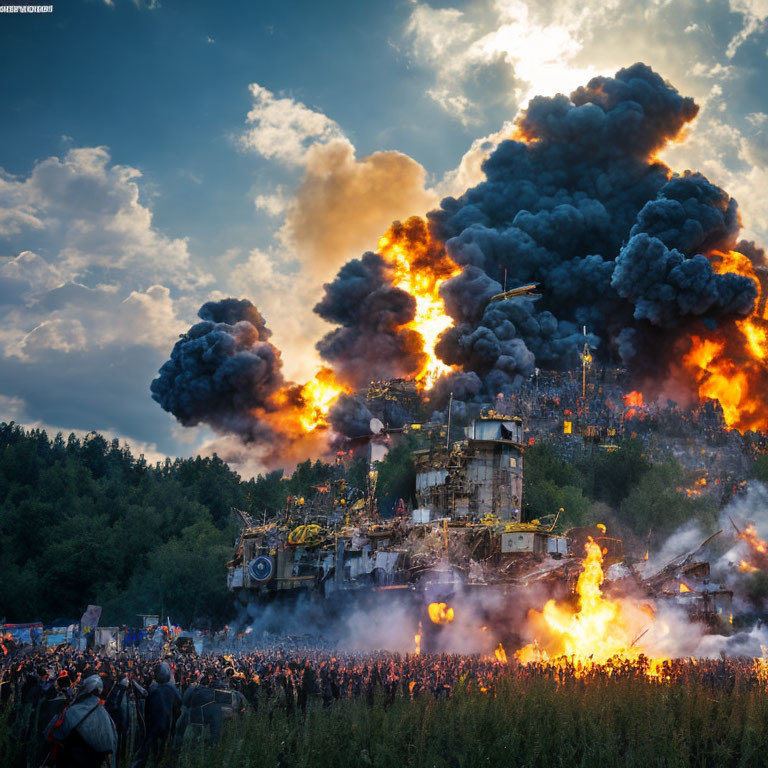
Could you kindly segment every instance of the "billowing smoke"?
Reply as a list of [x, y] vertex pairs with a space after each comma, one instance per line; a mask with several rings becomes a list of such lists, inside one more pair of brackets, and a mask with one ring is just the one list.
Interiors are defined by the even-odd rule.
[[152, 397], [185, 426], [207, 424], [218, 432], [235, 433], [247, 442], [268, 438], [273, 432], [263, 421], [264, 412], [275, 408], [270, 399], [285, 384], [281, 371], [282, 364], [279, 350], [267, 340], [272, 336], [262, 316], [250, 301], [231, 299], [205, 303], [197, 313], [202, 321], [192, 326], [176, 343], [167, 362], [161, 367], [158, 377], [151, 382]]
[[[665, 389], [712, 398], [709, 363], [720, 365], [718, 382], [740, 372], [729, 361], [747, 353], [752, 365], [740, 367], [745, 392], [768, 380], [765, 364], [750, 351], [738, 324], [751, 321], [766, 268], [764, 252], [752, 243], [736, 242], [740, 225], [736, 201], [697, 172], [675, 175], [655, 157], [668, 143], [679, 140], [699, 108], [646, 65], [639, 62], [611, 77], [597, 77], [568, 96], [535, 97], [517, 120], [515, 140], [502, 141], [482, 166], [487, 179], [457, 198], [447, 197], [427, 217], [395, 222], [379, 241], [378, 250], [347, 262], [325, 289], [314, 311], [335, 327], [316, 344], [340, 385], [336, 394], [364, 390], [373, 379], [416, 377], [434, 409], [443, 407], [451, 391], [457, 401], [485, 402], [512, 391], [537, 368], [566, 369], [576, 366], [585, 342], [604, 361], [628, 367], [634, 387], [651, 397]], [[180, 340], [152, 386], [153, 397], [184, 424], [204, 423], [248, 441], [272, 439], [276, 414], [301, 406], [309, 385], [286, 387], [280, 372], [280, 357], [258, 312], [248, 301], [227, 300], [204, 305], [199, 322]], [[366, 434], [370, 408], [348, 396], [329, 404], [326, 396], [322, 408], [325, 425], [350, 438]], [[757, 404], [739, 424], [737, 414], [747, 412], [742, 401], [722, 405], [729, 424], [753, 428], [766, 420]], [[504, 289], [538, 282], [539, 297], [499, 298]], [[738, 247], [749, 269], [738, 273], [717, 260]], [[699, 340], [718, 340], [687, 366], [681, 365]], [[385, 422], [406, 421], [407, 414], [386, 415]]]
[[151, 386], [152, 397], [185, 426], [205, 424], [221, 436], [208, 444], [207, 449], [215, 452], [226, 461], [251, 471], [255, 460], [259, 467], [277, 468], [329, 452], [332, 442], [327, 431], [349, 437], [369, 436], [372, 415], [363, 403], [349, 396], [329, 368], [321, 368], [312, 380], [303, 385], [284, 380], [280, 351], [268, 340], [272, 334], [256, 307], [249, 300], [228, 298], [204, 304], [197, 313], [202, 321], [192, 326], [179, 340]]
[[327, 285], [323, 299], [316, 305], [315, 310], [323, 319], [340, 326], [325, 336], [317, 345], [322, 357], [331, 363], [344, 379], [362, 387], [371, 380], [411, 375], [419, 369], [422, 352], [421, 336], [413, 330], [403, 327], [415, 317], [415, 300], [411, 295], [392, 285], [391, 271], [380, 255], [369, 252], [343, 266], [334, 281]]
[[362, 437], [371, 434], [370, 425], [373, 415], [366, 405], [360, 400], [351, 395], [345, 393], [340, 396], [330, 411], [329, 417], [331, 425], [338, 434], [351, 438]]
[[[699, 108], [644, 64], [638, 63], [610, 77], [597, 77], [569, 96], [535, 97], [517, 122], [517, 140], [503, 141], [482, 166], [487, 179], [458, 198], [448, 197], [427, 217], [433, 249], [441, 248], [463, 270], [443, 283], [439, 292], [453, 321], [436, 346], [437, 355], [448, 365], [476, 374], [484, 386], [472, 396], [491, 397], [514, 389], [520, 376], [530, 376], [535, 366], [564, 369], [577, 364], [586, 325], [589, 342], [604, 359], [612, 358], [646, 373], [650, 363], [657, 378], [663, 380], [679, 338], [744, 317], [752, 311], [757, 293], [754, 281], [738, 275], [714, 273], [706, 254], [735, 247], [739, 224], [736, 202], [698, 172], [675, 176], [653, 157], [695, 117]], [[416, 370], [415, 345], [402, 327], [411, 317], [407, 297], [389, 294], [389, 313], [375, 299], [386, 293], [388, 273], [377, 255], [369, 253], [343, 267], [315, 311], [341, 326], [321, 341], [317, 348], [327, 360], [346, 369], [362, 364], [396, 375]], [[538, 282], [542, 296], [537, 300], [522, 298], [488, 303], [502, 288]]]

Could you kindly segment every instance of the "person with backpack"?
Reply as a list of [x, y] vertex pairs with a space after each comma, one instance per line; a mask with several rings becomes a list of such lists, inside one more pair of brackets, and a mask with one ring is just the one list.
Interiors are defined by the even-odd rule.
[[105, 765], [113, 765], [117, 748], [117, 731], [115, 725], [103, 705], [99, 697], [104, 689], [100, 676], [94, 674], [85, 678], [79, 688], [74, 701], [53, 719], [46, 730], [47, 740], [53, 745], [49, 754], [49, 761], [57, 768], [101, 768]]

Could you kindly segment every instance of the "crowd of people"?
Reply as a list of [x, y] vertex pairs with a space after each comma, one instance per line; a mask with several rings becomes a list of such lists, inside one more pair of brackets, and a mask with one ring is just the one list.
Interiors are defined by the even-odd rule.
[[63, 645], [55, 649], [20, 647], [0, 659], [0, 715], [7, 715], [15, 740], [24, 745], [30, 763], [69, 766], [98, 766], [123, 756], [134, 766], [143, 766], [150, 756], [163, 750], [180, 748], [187, 739], [217, 740], [226, 718], [236, 717], [250, 709], [282, 710], [289, 716], [301, 717], [310, 706], [331, 707], [341, 699], [358, 699], [372, 706], [377, 701], [389, 706], [397, 699], [450, 698], [458, 689], [491, 696], [505, 678], [526, 682], [542, 678], [560, 686], [575, 681], [606, 684], [611, 680], [632, 679], [672, 685], [696, 682], [720, 688], [764, 688], [768, 685], [768, 663], [759, 660], [732, 658], [709, 660], [686, 659], [654, 662], [642, 656], [634, 660], [616, 659], [603, 664], [581, 663], [570, 658], [524, 665], [490, 656], [336, 652], [327, 649], [276, 644], [249, 653], [172, 654], [166, 649], [155, 653], [75, 651]]

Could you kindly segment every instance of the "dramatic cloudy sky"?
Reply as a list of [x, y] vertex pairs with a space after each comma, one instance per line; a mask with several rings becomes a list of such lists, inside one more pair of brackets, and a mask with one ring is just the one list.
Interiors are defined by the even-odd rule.
[[324, 329], [310, 308], [339, 265], [373, 246], [391, 220], [426, 211], [444, 194], [457, 193], [480, 179], [479, 163], [533, 94], [567, 93], [596, 74], [608, 74], [641, 59], [702, 106], [684, 144], [668, 148], [664, 156], [675, 170], [699, 169], [739, 200], [746, 236], [768, 242], [768, 0], [477, 0], [471, 3], [388, 0], [317, 2], [170, 0], [54, 0], [53, 14], [0, 16], [0, 256], [0, 418], [67, 432], [97, 430], [122, 438], [150, 457], [194, 453], [212, 437], [203, 430], [184, 430], [150, 398], [149, 383], [202, 302], [231, 295], [253, 299], [275, 332], [273, 340], [284, 352], [286, 374], [299, 380], [313, 373], [317, 360], [312, 346]]

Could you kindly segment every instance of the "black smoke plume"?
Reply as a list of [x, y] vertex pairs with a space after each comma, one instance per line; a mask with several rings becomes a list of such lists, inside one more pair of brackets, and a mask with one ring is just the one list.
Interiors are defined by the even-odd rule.
[[269, 438], [273, 431], [261, 420], [260, 415], [274, 407], [269, 399], [285, 384], [281, 371], [282, 364], [279, 350], [266, 340], [272, 336], [262, 316], [250, 301], [231, 299], [205, 303], [197, 314], [203, 321], [192, 326], [175, 344], [170, 357], [151, 384], [152, 397], [185, 426], [207, 424], [220, 433], [234, 433], [247, 442]]
[[[445, 279], [439, 290], [453, 325], [440, 336], [435, 353], [455, 370], [434, 386], [430, 405], [439, 408], [453, 391], [457, 400], [483, 402], [513, 391], [536, 367], [566, 369], [576, 365], [585, 340], [602, 361], [624, 364], [635, 379], [662, 384], [690, 336], [724, 328], [753, 311], [757, 293], [753, 280], [732, 274], [715, 274], [706, 255], [741, 247], [761, 276], [766, 277], [765, 253], [752, 243], [736, 243], [740, 224], [736, 201], [698, 172], [676, 175], [655, 157], [668, 143], [679, 139], [699, 108], [645, 64], [637, 63], [610, 77], [596, 77], [569, 96], [535, 97], [517, 121], [517, 139], [502, 141], [482, 166], [487, 179], [457, 198], [447, 197], [426, 218], [394, 223], [390, 230], [417, 254], [413, 264]], [[185, 425], [204, 423], [252, 442], [272, 436], [260, 415], [273, 407], [271, 398], [283, 385], [280, 357], [260, 314], [250, 302], [229, 299], [204, 305], [199, 313], [202, 320], [182, 337], [152, 385], [153, 397]], [[383, 254], [369, 252], [342, 267], [314, 311], [336, 327], [316, 345], [341, 380], [353, 388], [365, 388], [371, 380], [414, 376], [425, 360], [421, 334], [408, 327], [417, 312], [414, 297], [394, 285], [395, 271]], [[334, 431], [352, 437], [365, 435], [372, 411], [352, 397], [343, 397], [329, 415]], [[505, 288], [537, 282], [541, 297], [489, 301]]]
[[415, 301], [412, 296], [391, 284], [391, 270], [380, 255], [368, 252], [359, 259], [352, 260], [342, 267], [334, 281], [326, 285], [324, 298], [314, 307], [316, 313], [329, 322], [341, 326], [325, 336], [316, 346], [322, 355], [346, 381], [360, 388], [372, 380], [411, 375], [418, 369], [422, 354], [422, 341], [419, 334], [402, 326], [415, 318]]
[[[737, 203], [698, 172], [675, 176], [653, 155], [676, 138], [699, 111], [696, 105], [641, 62], [609, 77], [596, 77], [569, 96], [535, 97], [518, 121], [519, 140], [503, 141], [482, 166], [487, 180], [456, 198], [448, 197], [427, 217], [432, 237], [464, 271], [443, 284], [440, 294], [455, 325], [444, 332], [435, 350], [444, 361], [480, 378], [483, 388], [472, 397], [487, 398], [514, 390], [521, 376], [529, 376], [536, 367], [564, 369], [577, 365], [587, 327], [587, 340], [600, 356], [643, 371], [654, 370], [661, 379], [678, 335], [699, 326], [710, 328], [752, 312], [757, 290], [749, 278], [714, 274], [704, 252], [734, 247], [739, 227]], [[378, 263], [373, 253], [345, 265], [317, 308], [322, 317], [342, 325], [319, 343], [319, 351], [335, 365], [345, 367], [375, 358], [394, 375], [410, 366], [409, 344], [396, 345], [397, 324], [410, 315], [392, 316], [390, 326], [380, 322], [382, 306], [362, 299], [386, 290], [386, 271], [379, 271], [374, 279], [361, 277], [367, 265]], [[521, 298], [489, 303], [490, 298], [501, 291], [505, 276], [507, 287], [537, 282], [542, 295], [537, 301]], [[370, 346], [350, 342], [369, 338], [368, 328], [383, 329], [386, 354], [379, 355], [380, 337]]]

